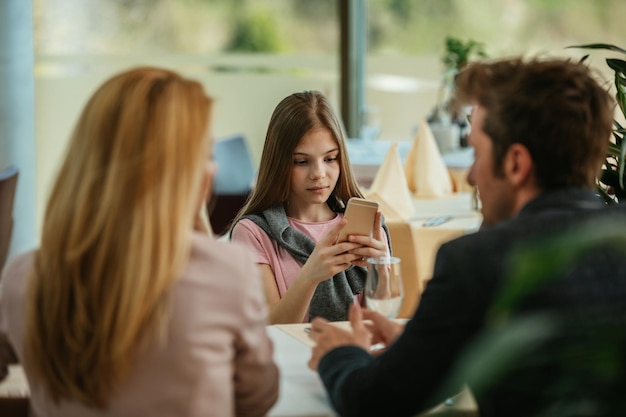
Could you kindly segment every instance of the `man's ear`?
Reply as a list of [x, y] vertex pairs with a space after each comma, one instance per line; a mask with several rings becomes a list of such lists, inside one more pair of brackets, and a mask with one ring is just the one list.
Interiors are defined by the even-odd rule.
[[527, 147], [519, 143], [513, 143], [508, 150], [505, 158], [504, 169], [504, 173], [507, 179], [515, 186], [527, 185], [534, 177], [534, 164], [530, 153]]

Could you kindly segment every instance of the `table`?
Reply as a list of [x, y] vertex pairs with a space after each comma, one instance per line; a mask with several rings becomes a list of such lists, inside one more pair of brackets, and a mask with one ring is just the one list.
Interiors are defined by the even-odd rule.
[[300, 331], [304, 334], [304, 325], [287, 325], [283, 330], [279, 324], [274, 326], [268, 326], [268, 333], [274, 344], [274, 358], [280, 369], [280, 384], [278, 401], [270, 411], [267, 417], [309, 417], [336, 416], [329, 402], [327, 394], [317, 373], [308, 368], [307, 363], [310, 357], [311, 348], [286, 332], [289, 326], [299, 326]]
[[0, 415], [10, 417], [27, 417], [28, 413], [29, 393], [28, 384], [21, 365], [9, 365], [9, 376], [0, 383]]
[[[280, 369], [280, 392], [278, 400], [274, 407], [268, 412], [268, 417], [333, 417], [337, 416], [332, 407], [318, 374], [309, 369], [307, 364], [310, 356], [312, 341], [310, 342], [304, 330], [309, 324], [268, 325], [268, 333], [274, 344], [274, 358]], [[451, 400], [452, 405], [443, 404], [419, 415], [425, 417], [432, 417], [436, 415], [451, 412], [450, 416], [460, 415], [477, 416], [477, 406], [470, 392], [466, 389]], [[341, 322], [339, 326], [348, 326], [347, 322]]]
[[[336, 417], [322, 383], [317, 373], [309, 369], [307, 364], [310, 357], [312, 342], [304, 330], [309, 324], [291, 324], [267, 326], [267, 331], [274, 344], [274, 358], [280, 370], [280, 388], [278, 401], [268, 413], [268, 417]], [[3, 411], [13, 411], [7, 415], [27, 417], [28, 413], [28, 385], [21, 366], [13, 364], [10, 368], [10, 376], [0, 384], [0, 403], [4, 402]], [[443, 404], [421, 415], [425, 417], [431, 417], [436, 415], [440, 412], [448, 412], [452, 411], [457, 414], [476, 416], [476, 404], [469, 391], [465, 390], [453, 399], [453, 406]], [[336, 323], [341, 326], [349, 326], [348, 322]]]
[[[418, 231], [418, 257], [421, 258], [419, 269], [422, 280], [430, 279], [434, 265], [436, 253], [442, 243], [465, 234], [477, 231], [482, 223], [482, 216], [480, 211], [473, 209], [472, 204], [473, 196], [471, 192], [461, 192], [433, 199], [414, 199], [415, 213], [409, 220], [412, 229]], [[436, 226], [428, 226], [424, 224], [427, 220], [443, 216], [450, 216], [450, 219]]]
[[[415, 214], [407, 221], [388, 221], [387, 225], [391, 236], [393, 255], [402, 259], [402, 272], [404, 281], [405, 297], [399, 316], [406, 318], [412, 317], [426, 283], [432, 276], [437, 251], [443, 243], [466, 234], [478, 230], [482, 221], [482, 214], [472, 208], [472, 192], [461, 192], [433, 199], [414, 199]], [[442, 216], [451, 216], [448, 220], [435, 226], [425, 226], [425, 221]]]

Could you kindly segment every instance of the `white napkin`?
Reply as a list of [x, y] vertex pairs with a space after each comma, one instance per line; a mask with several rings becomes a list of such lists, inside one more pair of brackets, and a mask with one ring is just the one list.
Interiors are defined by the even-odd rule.
[[419, 124], [419, 128], [407, 156], [404, 167], [408, 188], [412, 192], [415, 197], [438, 197], [452, 193], [453, 190], [449, 172], [443, 160], [431, 130], [428, 124], [425, 120], [421, 120]]
[[398, 145], [395, 141], [390, 146], [383, 162], [379, 168], [374, 179], [371, 188], [364, 193], [367, 199], [373, 200], [379, 202], [379, 208], [387, 220], [406, 221], [414, 214], [414, 207], [411, 194], [408, 187], [401, 160], [398, 151]]

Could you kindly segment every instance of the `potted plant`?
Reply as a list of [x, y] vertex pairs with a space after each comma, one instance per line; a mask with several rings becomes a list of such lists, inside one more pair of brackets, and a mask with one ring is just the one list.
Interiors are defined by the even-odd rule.
[[453, 94], [455, 75], [469, 63], [472, 58], [479, 57], [486, 57], [483, 44], [470, 39], [465, 42], [457, 38], [451, 37], [446, 37], [445, 42], [445, 51], [442, 57], [442, 62], [444, 66], [441, 83], [438, 95], [436, 106], [431, 117], [432, 121], [449, 116], [453, 119], [454, 111], [451, 98]]
[[[430, 126], [442, 152], [448, 151], [459, 145], [464, 145], [464, 131], [467, 127], [465, 118], [461, 115], [459, 110], [452, 99], [454, 91], [454, 79], [457, 73], [465, 67], [475, 57], [486, 57], [483, 44], [470, 39], [465, 41], [452, 37], [445, 37], [445, 50], [442, 60], [444, 66], [440, 88], [438, 93], [436, 105], [428, 120]], [[453, 135], [456, 139], [456, 144], [447, 143]]]
[[[607, 154], [605, 162], [598, 180], [598, 192], [608, 204], [621, 203], [626, 203], [626, 174], [625, 170], [626, 144], [624, 137], [626, 133], [626, 127], [621, 125], [618, 120], [614, 120], [614, 125], [613, 136]], [[626, 61], [623, 59], [611, 58], [607, 58], [606, 63], [614, 73], [614, 85], [616, 90], [615, 97], [624, 119], [626, 119]], [[591, 44], [572, 46], [569, 48], [594, 49], [598, 49], [621, 53], [626, 57], [626, 50], [617, 46], [609, 44], [598, 43], [596, 44]], [[580, 61], [586, 60], [590, 55], [586, 55]]]

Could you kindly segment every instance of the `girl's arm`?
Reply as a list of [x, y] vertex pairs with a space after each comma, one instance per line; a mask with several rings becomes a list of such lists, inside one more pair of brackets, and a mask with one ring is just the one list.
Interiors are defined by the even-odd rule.
[[266, 297], [270, 312], [269, 317], [270, 324], [291, 323], [298, 323], [306, 321], [306, 314], [317, 285], [349, 267], [360, 256], [351, 252], [362, 244], [350, 242], [335, 243], [340, 230], [345, 226], [346, 222], [342, 221], [319, 241], [315, 248], [289, 288], [281, 299], [278, 290], [274, 273], [269, 265], [262, 263], [261, 268]]
[[300, 323], [307, 320], [305, 316], [308, 310], [309, 304], [317, 285], [316, 283], [297, 278], [289, 288], [281, 300], [274, 273], [269, 264], [259, 264], [261, 271], [266, 298], [269, 309], [269, 324]]

